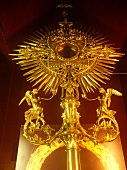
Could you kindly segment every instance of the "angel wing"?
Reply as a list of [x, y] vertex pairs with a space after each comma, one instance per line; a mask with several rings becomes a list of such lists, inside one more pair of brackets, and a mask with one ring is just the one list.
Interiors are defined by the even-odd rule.
[[122, 93], [114, 89], [110, 88], [108, 88], [107, 90], [108, 96], [109, 94], [108, 99], [108, 107], [110, 107], [111, 102], [111, 98], [112, 94], [116, 95], [117, 96], [122, 96]]
[[31, 105], [31, 104], [30, 100], [31, 102], [30, 97], [31, 99], [30, 95], [30, 91], [27, 91], [25, 94], [25, 95], [21, 100], [19, 104], [19, 106], [26, 100], [29, 106]]
[[33, 95], [32, 97], [31, 91], [27, 91], [25, 95], [26, 100], [29, 106], [31, 106], [31, 102]]
[[24, 96], [21, 100], [19, 104], [19, 107], [21, 105], [26, 98], [26, 96]]
[[117, 96], [122, 96], [122, 93], [114, 89], [110, 88], [106, 90], [108, 91], [107, 92], [112, 95], [113, 94]]

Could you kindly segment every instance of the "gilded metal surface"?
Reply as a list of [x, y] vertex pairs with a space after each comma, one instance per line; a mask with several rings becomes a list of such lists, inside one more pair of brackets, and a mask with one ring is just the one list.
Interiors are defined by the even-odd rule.
[[79, 150], [78, 150], [74, 148], [72, 149], [68, 149], [67, 152], [67, 161], [68, 159], [67, 164], [67, 170], [80, 170], [81, 168], [80, 161], [80, 157]]
[[[80, 142], [80, 147], [87, 149], [95, 155], [96, 155], [102, 164], [104, 168], [104, 170], [120, 170], [120, 168], [118, 164], [112, 154], [108, 148], [104, 147], [105, 146], [101, 144], [93, 145], [95, 144], [91, 141], [87, 142]], [[52, 154], [52, 152], [53, 152], [61, 147], [62, 147], [66, 146], [62, 143], [60, 143], [56, 140], [57, 141], [52, 142], [50, 147], [49, 147], [46, 145], [42, 145], [38, 146], [36, 150], [32, 153], [27, 165], [26, 170], [43, 170], [43, 166], [45, 161], [48, 156]], [[85, 161], [86, 160], [83, 160], [83, 164]]]
[[[114, 140], [119, 135], [119, 128], [115, 117], [116, 111], [110, 110], [111, 96], [113, 94], [119, 96], [123, 95], [119, 92], [110, 88], [106, 90], [101, 87], [100, 83], [105, 83], [104, 80], [108, 80], [114, 66], [113, 66], [118, 60], [117, 58], [123, 54], [116, 53], [115, 49], [105, 42], [105, 39], [100, 36], [94, 36], [93, 33], [87, 32], [86, 33], [81, 30], [74, 29], [73, 22], [69, 22], [63, 14], [64, 18], [63, 22], [59, 22], [59, 28], [48, 32], [45, 36], [42, 31], [38, 32], [35, 36], [31, 36], [30, 41], [25, 43], [25, 45], [20, 45], [20, 49], [16, 50], [19, 54], [12, 54], [18, 62], [22, 70], [26, 70], [24, 76], [28, 76], [27, 80], [33, 83], [36, 88], [31, 91], [27, 91], [24, 98], [21, 100], [20, 105], [25, 99], [30, 107], [25, 113], [24, 135], [28, 141], [36, 145], [51, 145], [52, 142], [56, 140], [63, 143], [68, 151], [68, 162], [69, 160], [68, 170], [80, 170], [78, 157], [76, 157], [79, 147], [79, 143], [92, 141], [95, 144]], [[38, 91], [42, 89], [46, 92], [52, 93], [52, 97], [56, 95], [59, 87], [62, 87], [61, 102], [60, 106], [65, 110], [62, 115], [63, 123], [59, 131], [54, 134], [52, 134], [54, 130], [48, 125], [44, 119], [43, 109], [41, 103], [42, 98], [38, 97]], [[97, 121], [92, 127], [86, 130], [82, 126], [79, 121], [80, 115], [77, 110], [80, 104], [79, 99], [79, 86], [82, 91], [82, 97], [87, 100], [93, 100], [87, 98], [87, 92], [94, 92], [94, 89], [99, 89], [99, 91], [102, 95], [102, 97], [98, 96], [95, 100], [99, 101], [100, 105], [97, 109]], [[45, 133], [45, 138], [42, 138], [41, 132]], [[66, 9], [70, 6], [59, 6]], [[100, 135], [102, 131], [106, 133]], [[78, 166], [76, 165], [76, 161], [78, 162]]]
[[[116, 53], [115, 48], [111, 47], [102, 36], [98, 35], [95, 36], [94, 33], [88, 31], [84, 32], [82, 30], [78, 30], [73, 28], [73, 23], [68, 21], [66, 17], [63, 22], [59, 22], [59, 28], [48, 32], [45, 36], [42, 31], [39, 32], [29, 38], [29, 41], [24, 43], [24, 45], [20, 45], [20, 48], [16, 50], [19, 54], [11, 54], [14, 56], [18, 56], [13, 59], [19, 61], [17, 62], [22, 70], [26, 70], [25, 76], [27, 76], [27, 80], [31, 82], [35, 86], [39, 89], [38, 90], [42, 89], [42, 87], [46, 94], [47, 92], [55, 94], [57, 93], [59, 87], [63, 84], [68, 81], [68, 77], [71, 76], [71, 82], [79, 85], [82, 90], [84, 96], [88, 92], [94, 92], [94, 89], [100, 88], [100, 83], [105, 83], [104, 80], [109, 80], [109, 76], [113, 73], [112, 70], [114, 68], [114, 64], [119, 60], [117, 58], [123, 54]], [[72, 71], [68, 75], [68, 68]]]
[[[25, 119], [26, 121], [24, 127], [24, 136], [32, 143], [39, 144], [39, 145], [43, 144], [47, 144], [50, 145], [50, 143], [56, 139], [59, 139], [60, 142], [64, 142], [66, 145], [67, 149], [76, 148], [76, 150], [78, 146], [77, 143], [83, 140], [83, 141], [87, 141], [92, 140], [95, 144], [113, 140], [118, 136], [119, 132], [119, 128], [114, 116], [116, 112], [116, 111], [111, 110], [110, 111], [109, 106], [111, 102], [111, 94], [115, 94], [119, 96], [123, 95], [119, 92], [113, 89], [107, 89], [107, 91], [106, 92], [103, 88], [99, 89], [102, 94], [102, 99], [99, 95], [97, 98], [99, 100], [100, 104], [99, 108], [97, 108], [97, 120], [95, 124], [90, 128], [86, 130], [82, 127], [79, 121], [80, 115], [77, 111], [78, 106], [79, 108], [80, 102], [76, 99], [78, 99], [76, 91], [74, 93], [75, 87], [71, 86], [70, 87], [70, 83], [67, 83], [67, 87], [65, 88], [61, 98], [62, 98], [61, 106], [64, 110], [64, 111], [63, 115], [62, 113], [63, 123], [59, 131], [55, 133], [55, 135], [51, 135], [54, 130], [50, 126], [46, 124], [45, 119], [44, 121], [43, 109], [40, 104], [40, 98], [36, 97], [35, 92], [37, 93], [36, 89], [35, 88], [32, 92], [28, 91], [27, 90], [25, 97], [21, 100], [20, 104], [25, 98], [31, 108], [25, 112]], [[47, 140], [43, 140], [39, 135], [39, 131], [43, 131], [47, 136]], [[105, 135], [101, 139], [98, 134], [102, 131], [106, 131]]]

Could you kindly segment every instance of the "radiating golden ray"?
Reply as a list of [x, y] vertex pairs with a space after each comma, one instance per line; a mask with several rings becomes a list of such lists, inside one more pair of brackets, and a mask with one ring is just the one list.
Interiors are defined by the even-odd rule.
[[45, 74], [32, 85], [34, 86], [40, 83], [40, 82], [44, 82], [43, 81], [47, 76], [48, 78], [48, 74], [47, 73], [43, 73]]
[[99, 74], [100, 75], [98, 76], [104, 77], [103, 76], [104, 75], [108, 75], [107, 76], [113, 73], [113, 71], [106, 69], [102, 68], [98, 68], [98, 64], [96, 68], [93, 68], [97, 71], [102, 74], [102, 75], [102, 76]]
[[46, 94], [48, 91], [50, 91], [51, 87], [52, 89], [53, 82], [54, 82], [56, 78], [54, 77], [50, 79], [49, 83], [45, 86], [44, 90]]
[[38, 66], [38, 69], [37, 69], [31, 74], [30, 75], [28, 78], [33, 77], [34, 80], [35, 76], [42, 75], [45, 73], [44, 69], [40, 69]]
[[82, 83], [80, 78], [77, 78], [77, 81], [84, 95], [85, 93], [86, 95], [86, 91], [85, 88]]
[[33, 65], [38, 64], [37, 61], [35, 61], [31, 60], [33, 61], [20, 62], [17, 63], [22, 67], [25, 67]]
[[[88, 88], [87, 84], [84, 78], [82, 76], [81, 78], [81, 82], [85, 89], [87, 93], [88, 92], [92, 91], [92, 88], [90, 87]], [[91, 89], [91, 90], [90, 91], [90, 89]]]
[[32, 46], [36, 46], [38, 44], [34, 43], [33, 43], [25, 41], [23, 42], [25, 43]]
[[[27, 78], [27, 80], [32, 82], [36, 80], [41, 77], [41, 76], [45, 74], [45, 72], [43, 71], [38, 70], [39, 73], [37, 74], [36, 72]], [[36, 74], [35, 75], [35, 73], [36, 73]]]
[[[95, 69], [94, 70], [92, 74], [93, 76], [97, 76], [97, 80], [101, 82], [102, 83], [104, 83], [103, 79], [108, 80], [110, 79], [105, 75], [107, 74], [103, 73], [99, 72], [101, 71], [97, 72], [99, 71]], [[98, 79], [98, 77], [99, 77], [99, 78]]]
[[112, 69], [114, 69], [114, 67], [109, 65], [106, 65], [100, 62], [98, 62], [98, 66], [104, 67]]
[[87, 76], [82, 77], [86, 80], [86, 84], [89, 84], [93, 92], [92, 86], [94, 89], [95, 87], [95, 85], [92, 81], [92, 80], [87, 77], [89, 76]]
[[39, 86], [38, 89], [40, 90], [52, 77], [52, 75], [48, 75]]
[[32, 35], [31, 37], [26, 39], [29, 41], [32, 41], [33, 43], [38, 44], [39, 43], [39, 39], [35, 38], [32, 38]]
[[100, 69], [99, 70], [103, 72], [101, 73], [105, 72], [110, 74], [111, 71], [107, 68], [98, 64], [97, 63], [96, 69]]
[[99, 87], [100, 86], [98, 82], [96, 81], [94, 77], [93, 78], [91, 73], [90, 75], [86, 75], [90, 78], [89, 79], [93, 80], [91, 81], [94, 82], [95, 87]]
[[31, 64], [32, 64], [37, 61], [36, 60], [35, 58], [31, 58], [33, 59], [25, 60], [21, 60], [17, 63], [21, 65], [23, 64], [27, 64], [26, 65], [30, 63]]
[[[104, 84], [106, 83], [101, 79], [99, 78], [99, 74], [101, 73], [97, 73], [95, 70], [94, 73], [89, 74], [96, 80]], [[108, 79], [109, 81], [109, 78]]]
[[[112, 47], [111, 46], [106, 39], [97, 33], [95, 33], [95, 30], [91, 30], [91, 28], [84, 33], [79, 29], [69, 29], [69, 34], [72, 36], [68, 36], [65, 41], [64, 33], [63, 27], [59, 26], [61, 27], [53, 31], [51, 27], [45, 27], [45, 30], [41, 30], [28, 37], [26, 42], [25, 40], [23, 45], [19, 45], [20, 49], [16, 50], [17, 54], [11, 54], [20, 66], [22, 70], [26, 70], [25, 76], [27, 76], [27, 81], [30, 81], [34, 86], [38, 85], [39, 91], [42, 87], [45, 93], [54, 91], [58, 91], [58, 88], [65, 78], [68, 79], [67, 68], [68, 64], [72, 68], [71, 73], [76, 79], [80, 86], [83, 93], [88, 92], [92, 92], [100, 87], [100, 83], [105, 83], [104, 79], [105, 80], [109, 80], [110, 75], [113, 73], [114, 66], [118, 60], [118, 57], [121, 57], [123, 54], [116, 52], [116, 48]], [[63, 50], [63, 54], [59, 54], [58, 49], [64, 49], [64, 47], [70, 48], [70, 52], [64, 51]], [[72, 57], [66, 57], [66, 53], [70, 54], [71, 52]], [[81, 60], [80, 56], [84, 57]], [[74, 56], [72, 55], [74, 51]]]
[[25, 66], [20, 65], [22, 66], [21, 69], [23, 70], [27, 70], [33, 68], [38, 67], [38, 64], [36, 63], [31, 65]]
[[39, 70], [43, 71], [38, 67], [36, 67], [32, 69], [31, 70], [26, 72], [25, 74], [24, 72], [24, 76], [32, 75], [32, 74], [38, 70]]
[[53, 90], [57, 91], [58, 88], [60, 84], [60, 78], [58, 77], [56, 77], [53, 88]]

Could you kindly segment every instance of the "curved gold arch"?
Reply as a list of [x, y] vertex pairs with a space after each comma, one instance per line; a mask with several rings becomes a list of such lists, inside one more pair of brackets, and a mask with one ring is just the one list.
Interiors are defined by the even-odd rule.
[[[87, 149], [97, 156], [100, 160], [105, 170], [119, 170], [119, 166], [117, 162], [116, 162], [114, 158], [108, 149], [109, 148], [105, 148], [102, 144], [94, 145], [94, 143], [92, 142], [81, 142], [80, 145], [82, 148], [86, 148]], [[60, 143], [57, 141], [56, 141], [52, 143], [50, 147], [46, 145], [40, 145], [34, 152], [31, 156], [27, 165], [26, 170], [40, 170], [45, 160], [51, 153], [59, 148], [64, 146], [64, 143]]]
[[109, 149], [104, 147], [104, 145], [100, 144], [95, 145], [92, 141], [88, 142], [81, 142], [80, 145], [82, 148], [86, 148], [87, 149], [97, 156], [101, 162], [105, 170], [119, 170], [119, 165], [115, 160], [113, 156], [109, 150]]
[[64, 143], [61, 142], [60, 144], [57, 140], [51, 143], [51, 146], [44, 145], [40, 145], [33, 153], [32, 155], [31, 153], [31, 156], [27, 165], [26, 170], [40, 170], [42, 166], [42, 165], [47, 157], [54, 151], [58, 149], [59, 149], [59, 148], [64, 146]]

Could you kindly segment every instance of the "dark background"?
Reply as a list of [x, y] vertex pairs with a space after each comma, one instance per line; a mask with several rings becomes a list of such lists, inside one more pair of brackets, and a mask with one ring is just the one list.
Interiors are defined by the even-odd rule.
[[[44, 28], [44, 25], [52, 24], [55, 28], [56, 21], [60, 19], [58, 12], [55, 7], [56, 3], [61, 2], [56, 0], [8, 0], [0, 1], [0, 170], [14, 170], [16, 160], [20, 128], [20, 127], [24, 122], [24, 111], [28, 108], [25, 102], [19, 107], [18, 104], [21, 99], [24, 95], [26, 90], [32, 89], [32, 85], [23, 77], [23, 73], [8, 54], [13, 52], [13, 49], [16, 49], [18, 44], [22, 44], [25, 39], [33, 32], [39, 29], [40, 27]], [[123, 93], [123, 97], [112, 96], [112, 106], [113, 110], [117, 110], [116, 118], [119, 124], [121, 133], [121, 139], [125, 160], [127, 163], [127, 121], [126, 117], [127, 107], [127, 59], [127, 0], [77, 0], [73, 0], [73, 8], [70, 14], [70, 18], [74, 21], [79, 21], [85, 26], [93, 28], [102, 34], [109, 40], [111, 44], [115, 44], [115, 46], [119, 48], [118, 52], [126, 53], [125, 54], [117, 65], [111, 80], [106, 82], [106, 85], [101, 85], [106, 88], [111, 87]], [[58, 125], [62, 123], [61, 115], [63, 111], [59, 106], [60, 100], [60, 89], [58, 93], [50, 102], [43, 102], [44, 111], [46, 122], [50, 124], [54, 124]], [[96, 122], [96, 113], [95, 111], [98, 106], [98, 102], [88, 102], [80, 98], [81, 105], [78, 110], [81, 114], [82, 118], [80, 120], [82, 124], [90, 124]], [[93, 97], [97, 96], [97, 92], [94, 94], [88, 94], [88, 96]]]

